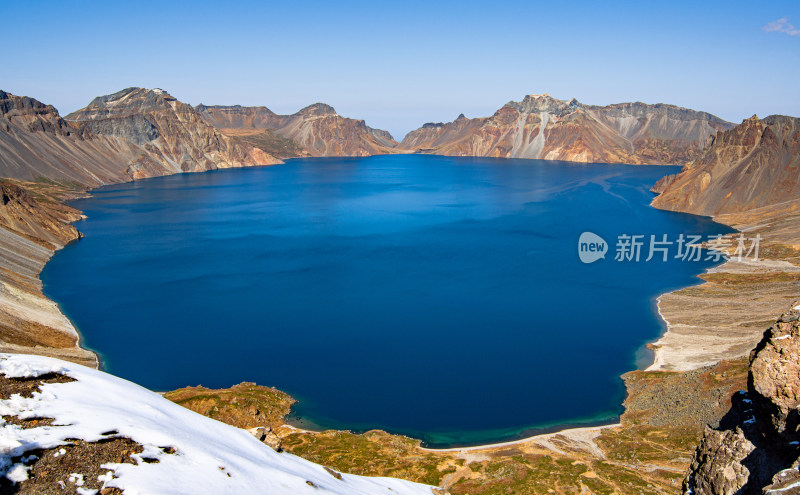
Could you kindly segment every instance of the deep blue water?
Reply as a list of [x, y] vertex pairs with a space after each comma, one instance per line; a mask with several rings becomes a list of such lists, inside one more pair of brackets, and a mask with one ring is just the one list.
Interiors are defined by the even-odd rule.
[[278, 387], [299, 399], [294, 420], [317, 427], [361, 430], [378, 428], [422, 438], [432, 446], [506, 440], [538, 428], [615, 420], [625, 393], [619, 375], [636, 367], [637, 351], [663, 331], [652, 304], [656, 295], [691, 283], [711, 262], [615, 262], [614, 253], [588, 266], [578, 261], [577, 239], [584, 230], [598, 233], [613, 247], [620, 234], [727, 233], [728, 229], [705, 218], [650, 209], [650, 185], [677, 168], [415, 156], [294, 160], [279, 166], [179, 175], [101, 188], [91, 198], [74, 202], [89, 218], [76, 224], [86, 237], [60, 251], [43, 271], [44, 288], [81, 330], [85, 345], [102, 353], [106, 370], [158, 391], [199, 384], [223, 388], [245, 380]]

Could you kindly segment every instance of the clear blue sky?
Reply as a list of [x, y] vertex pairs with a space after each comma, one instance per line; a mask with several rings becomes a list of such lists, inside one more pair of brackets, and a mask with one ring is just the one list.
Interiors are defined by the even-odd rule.
[[[665, 102], [707, 111], [736, 123], [755, 113], [762, 117], [776, 112], [800, 117], [800, 30], [800, 1], [637, 1], [633, 2], [501, 1], [323, 1], [239, 2], [233, 0], [208, 2], [147, 2], [115, 3], [4, 1], [4, 60], [0, 78], [0, 89], [50, 102], [65, 114], [86, 105], [93, 97], [131, 86], [162, 87], [187, 103], [265, 105], [279, 113], [291, 113], [317, 100], [333, 105], [341, 115], [366, 119], [369, 125], [390, 130], [397, 137], [427, 121], [450, 121], [462, 112], [471, 117], [490, 115], [506, 102], [529, 93], [548, 93], [562, 99], [574, 97], [588, 104], [605, 104], [623, 101]], [[769, 31], [763, 27], [785, 18]]]

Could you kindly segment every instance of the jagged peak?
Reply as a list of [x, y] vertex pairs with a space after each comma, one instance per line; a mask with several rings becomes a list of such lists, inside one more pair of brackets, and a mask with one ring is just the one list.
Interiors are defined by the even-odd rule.
[[461, 113], [455, 120], [455, 121], [466, 120], [467, 120], [466, 115], [465, 117], [464, 113]]
[[570, 108], [574, 108], [580, 104], [574, 99], [569, 101], [557, 99], [546, 93], [541, 94], [530, 94], [525, 96], [521, 102], [511, 101], [504, 106], [512, 108], [520, 112], [542, 112], [557, 113], [562, 112]]
[[300, 115], [313, 116], [338, 115], [335, 110], [332, 106], [327, 104], [318, 102], [303, 108], [296, 113]]

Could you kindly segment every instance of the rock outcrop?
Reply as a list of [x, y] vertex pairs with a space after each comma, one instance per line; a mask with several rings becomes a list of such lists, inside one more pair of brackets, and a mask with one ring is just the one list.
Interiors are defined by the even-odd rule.
[[430, 123], [408, 134], [400, 144], [401, 148], [419, 152], [458, 156], [479, 156], [615, 163], [648, 164], [683, 164], [697, 156], [709, 138], [718, 131], [730, 128], [730, 124], [710, 114], [664, 104], [625, 103], [606, 106], [585, 105], [574, 99], [567, 101], [544, 95], [527, 95], [521, 102], [509, 102], [490, 117], [469, 119], [462, 115], [453, 122], [445, 124]]
[[653, 191], [661, 194], [652, 203], [659, 208], [708, 215], [737, 213], [800, 199], [800, 119], [786, 116], [771, 116], [761, 120], [754, 116], [734, 128], [717, 134], [705, 152], [676, 175], [666, 177], [656, 184]]
[[800, 306], [795, 306], [792, 310], [782, 315], [774, 325], [766, 331], [763, 338], [751, 354], [747, 389], [734, 395], [731, 409], [717, 429], [707, 429], [695, 454], [683, 487], [683, 493], [699, 495], [740, 495], [770, 493], [800, 493], [800, 414], [797, 409], [800, 404]]
[[364, 121], [342, 117], [330, 105], [316, 103], [290, 115], [277, 115], [266, 107], [218, 106], [197, 105], [196, 109], [206, 122], [220, 129], [223, 133], [243, 139], [258, 147], [282, 157], [307, 156], [368, 156], [378, 154], [391, 153], [398, 144], [387, 131], [370, 128]]

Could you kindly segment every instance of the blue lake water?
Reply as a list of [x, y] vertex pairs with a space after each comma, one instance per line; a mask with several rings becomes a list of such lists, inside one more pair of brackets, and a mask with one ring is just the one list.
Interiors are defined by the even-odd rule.
[[[664, 329], [654, 310], [655, 295], [691, 284], [711, 262], [645, 261], [647, 243], [640, 262], [616, 262], [613, 251], [619, 234], [713, 234], [730, 230], [705, 218], [649, 208], [651, 184], [678, 168], [401, 155], [354, 159], [304, 159], [277, 166], [164, 177], [98, 189], [91, 198], [72, 203], [89, 217], [76, 224], [86, 237], [58, 252], [42, 273], [46, 293], [58, 302], [82, 333], [85, 345], [101, 353], [106, 370], [158, 391], [199, 384], [217, 389], [248, 380], [282, 389], [301, 401], [294, 408], [294, 422], [319, 428], [382, 429], [421, 438], [433, 446], [502, 441], [551, 427], [614, 421], [620, 412], [625, 390], [619, 375], [634, 368], [644, 344], [657, 338]], [[591, 265], [578, 259], [578, 238], [583, 231], [595, 232], [609, 242], [610, 254]]]

